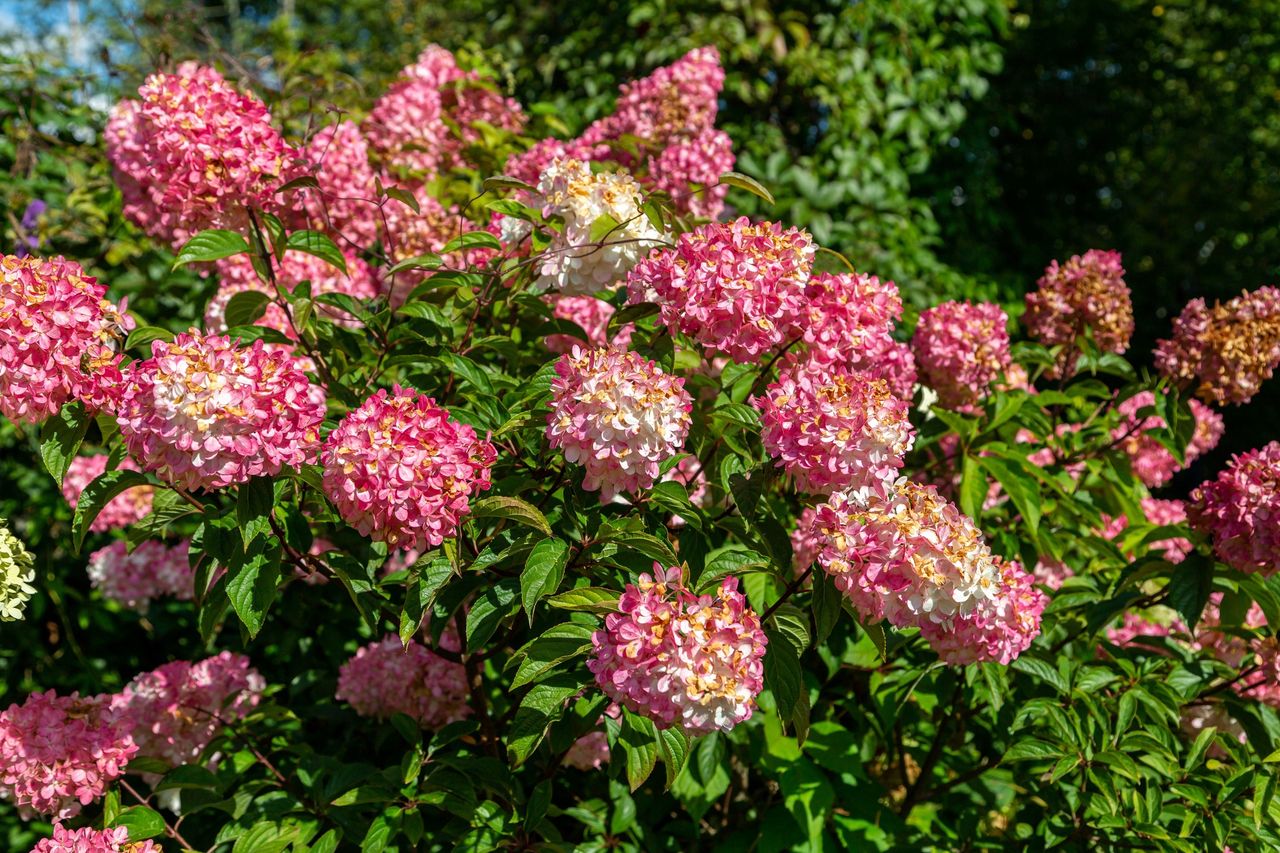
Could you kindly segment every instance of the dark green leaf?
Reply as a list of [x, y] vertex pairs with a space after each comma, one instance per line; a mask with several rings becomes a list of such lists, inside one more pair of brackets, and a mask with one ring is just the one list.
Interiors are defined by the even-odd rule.
[[521, 574], [520, 581], [522, 604], [532, 625], [534, 607], [539, 599], [556, 591], [563, 579], [569, 553], [569, 545], [562, 540], [551, 538], [542, 540], [536, 544], [526, 560], [524, 570]]
[[633, 792], [639, 788], [653, 771], [659, 752], [657, 729], [652, 721], [645, 717], [640, 716], [624, 708], [622, 723], [617, 742], [622, 747], [625, 758], [626, 774], [630, 788]]
[[143, 485], [150, 485], [148, 479], [138, 471], [117, 469], [105, 472], [86, 486], [80, 496], [74, 513], [72, 525], [72, 537], [74, 550], [78, 553], [90, 526], [104, 507], [115, 497], [130, 488]]
[[482, 499], [472, 504], [471, 518], [477, 520], [491, 518], [499, 518], [508, 519], [542, 532], [548, 536], [552, 536], [552, 530], [545, 516], [531, 504], [518, 498], [503, 496], [495, 496]]
[[566, 702], [583, 688], [583, 680], [571, 673], [559, 673], [532, 687], [519, 704], [507, 732], [507, 752], [512, 765], [519, 766], [528, 758], [541, 742], [549, 726], [563, 715]]
[[46, 420], [41, 428], [40, 439], [40, 454], [45, 467], [61, 488], [66, 473], [77, 454], [92, 419], [88, 416], [80, 402], [73, 402], [63, 406], [61, 410]]
[[250, 252], [250, 246], [239, 233], [226, 230], [205, 230], [194, 235], [180, 250], [173, 265], [174, 269], [189, 263], [214, 261], [233, 255]]
[[230, 327], [254, 324], [263, 316], [270, 301], [268, 294], [255, 290], [248, 290], [234, 294], [227, 303], [225, 313], [226, 325]]
[[314, 231], [305, 230], [293, 232], [289, 235], [286, 243], [287, 249], [306, 253], [320, 258], [344, 273], [348, 272], [344, 255], [336, 244], [327, 235]]
[[228, 566], [226, 582], [227, 594], [233, 608], [251, 637], [256, 636], [264, 624], [267, 612], [276, 598], [280, 576], [280, 549], [278, 544], [269, 545], [264, 538], [255, 539], [245, 551], [236, 553]]
[[520, 581], [515, 578], [506, 578], [487, 587], [484, 593], [472, 604], [466, 619], [466, 647], [468, 652], [474, 652], [483, 646], [492, 636], [503, 619], [515, 612], [519, 604], [519, 595]]
[[274, 491], [272, 479], [266, 477], [257, 477], [239, 486], [236, 505], [237, 523], [241, 533], [243, 543], [247, 547], [258, 536], [266, 536], [271, 532], [270, 517], [274, 504]]

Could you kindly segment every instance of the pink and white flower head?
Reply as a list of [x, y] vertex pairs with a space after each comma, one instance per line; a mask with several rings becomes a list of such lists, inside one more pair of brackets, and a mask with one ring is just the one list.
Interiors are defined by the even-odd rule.
[[744, 217], [729, 223], [710, 223], [679, 236], [675, 247], [654, 252], [634, 267], [628, 278], [629, 299], [634, 303], [650, 301], [660, 305], [662, 323], [694, 338], [705, 347], [741, 363], [754, 362], [792, 337], [809, 316], [806, 293], [815, 250], [809, 234], [795, 228], [784, 231], [778, 223], [753, 224]]
[[[625, 171], [593, 173], [587, 163], [574, 159], [556, 159], [541, 175], [538, 187], [544, 217], [562, 217], [563, 229], [556, 233], [543, 255], [539, 284], [564, 294], [589, 295], [608, 289], [621, 281], [649, 250], [664, 243], [663, 235], [655, 229], [642, 209], [644, 201], [639, 184]], [[618, 223], [602, 235], [593, 235], [593, 226], [602, 219]]]
[[105, 298], [106, 289], [77, 264], [60, 257], [51, 259], [0, 255], [0, 414], [17, 423], [37, 423], [58, 412], [67, 401], [81, 400], [91, 412], [110, 406], [119, 390], [121, 356], [115, 351], [135, 322]]
[[131, 721], [139, 755], [161, 760], [173, 767], [196, 762], [228, 723], [242, 719], [258, 705], [265, 681], [244, 656], [225, 651], [197, 662], [174, 661], [136, 677], [113, 699], [113, 707]]
[[[395, 635], [389, 635], [382, 640], [362, 647], [340, 668], [336, 698], [350, 704], [359, 715], [385, 720], [397, 713], [403, 713], [415, 720], [421, 728], [433, 730], [469, 717], [467, 678], [464, 666], [441, 657], [419, 642], [411, 640], [406, 647]], [[442, 646], [457, 652], [457, 635], [446, 632], [442, 639]]]
[[369, 161], [369, 145], [357, 125], [351, 121], [343, 121], [320, 129], [308, 142], [302, 155], [307, 164], [307, 169], [317, 182], [317, 188], [300, 190], [303, 210], [300, 219], [303, 227], [336, 235], [342, 245], [349, 243], [364, 249], [378, 241], [381, 219], [377, 197], [375, 173]]
[[497, 454], [489, 440], [479, 438], [471, 426], [454, 420], [433, 399], [397, 385], [390, 394], [383, 388], [346, 416], [328, 438], [322, 455], [324, 490], [344, 520], [362, 533], [395, 549], [423, 549], [437, 546], [453, 534], [470, 509], [469, 498], [490, 488], [490, 471]]
[[[101, 532], [111, 529], [128, 527], [151, 513], [154, 489], [149, 484], [129, 489], [116, 496], [104, 506], [88, 529], [92, 532]], [[68, 504], [74, 510], [84, 489], [95, 479], [106, 472], [109, 458], [104, 454], [73, 459], [63, 480], [61, 491]], [[117, 467], [123, 470], [138, 470], [136, 464], [126, 456]]]
[[992, 303], [951, 302], [942, 303], [921, 313], [912, 341], [913, 352], [924, 383], [937, 391], [939, 404], [948, 409], [971, 412], [989, 392], [991, 386], [1011, 365], [1010, 342], [1007, 330], [1008, 317], [1000, 307]]
[[805, 507], [797, 521], [797, 525], [790, 536], [793, 554], [792, 571], [797, 576], [802, 574], [814, 564], [819, 553], [825, 545], [825, 537], [814, 525], [817, 509], [813, 507]]
[[65, 828], [60, 824], [55, 824], [52, 837], [39, 840], [29, 853], [163, 853], [163, 849], [152, 841], [130, 842], [127, 828], [122, 826], [100, 830], [88, 827], [73, 830]]
[[[1187, 519], [1186, 506], [1182, 501], [1147, 498], [1142, 498], [1141, 507], [1148, 522], [1156, 526], [1170, 526], [1186, 524]], [[1166, 560], [1175, 564], [1182, 562], [1193, 549], [1192, 543], [1186, 537], [1175, 537], [1151, 542], [1149, 548], [1154, 551], [1163, 551]]]
[[118, 423], [129, 452], [144, 470], [156, 472], [162, 480], [184, 489], [215, 489], [245, 482], [257, 476], [274, 476], [283, 469], [312, 462], [319, 448], [319, 426], [325, 415], [324, 390], [310, 382], [293, 356], [280, 351], [268, 351], [260, 339], [248, 347], [238, 347], [226, 337], [193, 332], [177, 335], [173, 342], [154, 341], [151, 358], [133, 364], [118, 413]]
[[588, 336], [587, 342], [570, 334], [548, 335], [545, 342], [550, 351], [562, 354], [570, 353], [574, 347], [593, 348], [609, 346], [620, 349], [627, 349], [634, 329], [634, 324], [627, 324], [616, 331], [611, 341], [607, 336], [608, 322], [616, 311], [611, 304], [593, 296], [575, 296], [549, 295], [545, 298], [552, 304], [552, 312], [554, 317], [571, 321], [579, 326]]
[[752, 717], [756, 697], [763, 687], [763, 660], [767, 640], [758, 618], [739, 591], [736, 578], [725, 578], [715, 595], [696, 596], [684, 585], [681, 568], [665, 569], [655, 563], [653, 575], [641, 574], [636, 584], [628, 584], [618, 603], [618, 612], [606, 616], [604, 628], [593, 633], [594, 658], [587, 663], [601, 689], [616, 702], [654, 721], [660, 729], [679, 726], [692, 735], [728, 730]]
[[1191, 400], [1190, 404], [1195, 421], [1195, 430], [1184, 452], [1185, 463], [1179, 463], [1170, 450], [1150, 435], [1151, 431], [1165, 429], [1167, 425], [1163, 418], [1152, 413], [1139, 418], [1140, 411], [1155, 407], [1156, 399], [1154, 391], [1142, 391], [1120, 402], [1117, 409], [1123, 420], [1112, 430], [1112, 438], [1129, 458], [1134, 472], [1148, 487], [1155, 488], [1166, 484], [1174, 475], [1217, 444], [1223, 432], [1222, 416], [1197, 400]]
[[1069, 565], [1051, 557], [1042, 557], [1033, 568], [1032, 573], [1037, 582], [1049, 589], [1055, 591], [1061, 588], [1067, 579], [1075, 574]]
[[106, 134], [107, 155], [126, 190], [126, 215], [150, 234], [178, 246], [192, 234], [206, 228], [240, 228], [246, 221], [246, 209], [272, 210], [278, 208], [277, 188], [302, 173], [300, 156], [273, 126], [267, 108], [257, 97], [240, 92], [213, 69], [186, 62], [173, 74], [152, 74], [139, 90], [140, 106], [116, 108]]
[[188, 601], [194, 597], [194, 573], [189, 564], [187, 541], [171, 548], [155, 540], [148, 540], [141, 543], [130, 553], [124, 541], [116, 541], [90, 555], [87, 570], [91, 584], [106, 598], [117, 602], [130, 609], [145, 613], [152, 599], [167, 597]]
[[874, 348], [854, 359], [851, 365], [852, 369], [866, 373], [887, 383], [895, 396], [907, 402], [913, 401], [917, 378], [917, 369], [914, 357], [909, 345], [884, 336], [878, 349]]
[[1280, 570], [1280, 442], [1272, 442], [1259, 449], [1236, 455], [1216, 479], [1203, 483], [1192, 492], [1188, 513], [1193, 527], [1210, 537], [1219, 559], [1238, 570], [1270, 575]]
[[888, 483], [896, 479], [914, 439], [906, 402], [893, 395], [887, 383], [838, 365], [827, 367], [793, 359], [786, 359], [777, 381], [768, 386], [764, 395], [750, 400], [761, 413], [762, 434], [765, 450], [794, 481], [800, 492], [823, 494], [846, 488], [859, 488]]
[[395, 83], [375, 103], [362, 128], [369, 143], [385, 165], [425, 181], [442, 172], [465, 166], [465, 149], [482, 139], [477, 122], [516, 133], [525, 125], [526, 117], [517, 101], [498, 95], [478, 73], [465, 71], [458, 67], [451, 52], [430, 44], [415, 63], [405, 68]]
[[721, 176], [733, 169], [736, 160], [729, 136], [721, 130], [703, 129], [694, 136], [671, 142], [648, 160], [649, 183], [653, 188], [668, 193], [676, 210], [681, 213], [708, 219], [716, 219], [722, 213], [729, 186], [718, 182]]
[[1017, 561], [1003, 561], [997, 556], [992, 558], [1000, 571], [1000, 583], [995, 598], [980, 600], [978, 606], [947, 621], [937, 622], [929, 620], [920, 621], [921, 635], [938, 654], [941, 660], [953, 666], [981, 662], [996, 662], [1007, 665], [1029, 647], [1040, 632], [1042, 613], [1049, 600], [1036, 586], [1034, 577], [1023, 570]]
[[562, 448], [567, 461], [585, 467], [584, 490], [601, 492], [601, 501], [609, 501], [622, 492], [635, 493], [652, 486], [660, 475], [660, 464], [680, 450], [689, 430], [692, 399], [684, 388], [684, 380], [665, 373], [653, 362], [632, 352], [609, 349], [583, 350], [577, 347], [557, 361], [546, 433], [550, 446]]
[[1160, 373], [1192, 389], [1201, 400], [1219, 405], [1248, 403], [1280, 364], [1280, 288], [1265, 286], [1209, 308], [1201, 298], [1190, 300], [1174, 323], [1172, 339], [1158, 341], [1155, 352], [1155, 364]]
[[888, 349], [895, 323], [902, 316], [903, 304], [896, 284], [865, 274], [840, 274], [816, 273], [809, 278], [805, 288], [806, 308], [799, 330], [813, 360], [831, 364], [840, 364], [865, 370]]
[[[372, 269], [367, 262], [350, 252], [343, 251], [347, 273], [312, 254], [290, 249], [273, 271], [277, 281], [285, 290], [291, 292], [304, 281], [310, 283], [312, 297], [327, 293], [345, 294], [357, 300], [371, 300], [379, 295], [380, 287]], [[277, 295], [274, 288], [258, 276], [248, 255], [240, 254], [216, 261], [215, 267], [222, 284], [206, 308], [204, 318], [206, 332], [223, 335], [227, 330], [225, 311], [234, 294], [249, 291], [262, 292], [275, 301]], [[276, 302], [272, 301], [256, 324], [273, 328], [293, 340], [297, 340], [297, 333], [285, 312]], [[348, 328], [359, 328], [359, 322], [349, 314], [335, 307], [316, 304], [319, 315]]]
[[1037, 290], [1027, 294], [1023, 320], [1031, 337], [1047, 346], [1066, 345], [1067, 349], [1052, 370], [1055, 374], [1070, 375], [1074, 373], [1075, 341], [1088, 328], [1099, 348], [1105, 352], [1124, 353], [1135, 328], [1130, 291], [1123, 279], [1124, 273], [1120, 254], [1114, 251], [1090, 250], [1082, 256], [1072, 256], [1063, 266], [1053, 261], [1039, 280]]
[[126, 764], [139, 749], [130, 735], [131, 720], [111, 706], [111, 696], [80, 697], [78, 693], [60, 697], [53, 691], [30, 694], [22, 704], [13, 704], [0, 715], [0, 792], [17, 806], [20, 813], [29, 816], [36, 813], [60, 819], [75, 817], [82, 808], [103, 795], [109, 783], [124, 774]]

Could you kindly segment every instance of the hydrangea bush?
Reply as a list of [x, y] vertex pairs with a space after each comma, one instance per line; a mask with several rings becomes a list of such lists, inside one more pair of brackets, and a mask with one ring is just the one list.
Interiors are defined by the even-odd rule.
[[[1280, 670], [1280, 443], [1238, 454], [1218, 472], [1203, 465], [1224, 433], [1218, 406], [1245, 403], [1280, 364], [1280, 291], [1264, 286], [1224, 305], [1188, 304], [1144, 368], [1125, 359], [1135, 321], [1119, 252], [1094, 250], [1051, 264], [1021, 306], [949, 301], [907, 316], [896, 285], [815, 241], [803, 224], [736, 216], [735, 197], [770, 204], [769, 189], [734, 169], [734, 151], [715, 124], [723, 71], [709, 48], [622, 87], [615, 110], [571, 139], [503, 94], [500, 85], [433, 45], [361, 114], [277, 125], [266, 101], [212, 69], [188, 63], [154, 76], [113, 110], [104, 140], [128, 217], [212, 287], [199, 329], [133, 313], [72, 259], [6, 256], [0, 264], [0, 410], [25, 441], [58, 523], [43, 528], [21, 513], [0, 526], [0, 617], [45, 621], [54, 666], [23, 675], [0, 716], [0, 818], [27, 850], [632, 850], [1275, 849]], [[146, 650], [130, 670], [92, 671], [81, 648], [110, 639]]]

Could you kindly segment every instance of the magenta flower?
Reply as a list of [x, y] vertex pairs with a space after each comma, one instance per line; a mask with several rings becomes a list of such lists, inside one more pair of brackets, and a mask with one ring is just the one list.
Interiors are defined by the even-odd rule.
[[1274, 441], [1259, 449], [1233, 456], [1227, 467], [1216, 479], [1203, 483], [1192, 492], [1188, 511], [1193, 527], [1210, 538], [1216, 553], [1221, 560], [1237, 570], [1270, 575], [1280, 570], [1280, 442]]

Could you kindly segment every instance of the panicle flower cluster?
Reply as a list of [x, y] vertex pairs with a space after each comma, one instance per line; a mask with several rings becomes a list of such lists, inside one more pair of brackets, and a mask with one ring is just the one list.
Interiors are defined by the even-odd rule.
[[[303, 281], [310, 282], [312, 297], [327, 293], [338, 293], [350, 296], [357, 300], [369, 300], [378, 296], [380, 288], [373, 270], [367, 262], [350, 252], [343, 252], [347, 269], [346, 273], [313, 254], [289, 249], [273, 271], [277, 281], [285, 290], [292, 292]], [[223, 335], [227, 330], [226, 309], [234, 294], [250, 291], [261, 292], [274, 301], [277, 295], [274, 288], [258, 276], [248, 255], [240, 254], [219, 260], [215, 264], [220, 281], [219, 289], [206, 307], [204, 321], [206, 332]], [[272, 300], [256, 324], [275, 329], [294, 341], [298, 336], [284, 309]], [[356, 318], [335, 307], [317, 303], [318, 312], [335, 323], [351, 328], [360, 326]]]
[[36, 813], [62, 819], [73, 817], [85, 806], [104, 794], [108, 783], [124, 774], [125, 766], [138, 750], [130, 732], [131, 720], [111, 705], [111, 696], [80, 697], [78, 693], [60, 697], [53, 691], [30, 694], [22, 704], [13, 704], [0, 715], [0, 792], [26, 815]]
[[1215, 480], [1205, 482], [1193, 491], [1188, 512], [1192, 525], [1211, 539], [1217, 556], [1235, 569], [1267, 575], [1280, 571], [1280, 442], [1272, 442], [1259, 449], [1236, 455]]
[[1185, 463], [1179, 463], [1170, 450], [1152, 436], [1151, 431], [1167, 429], [1167, 422], [1160, 415], [1150, 414], [1140, 418], [1140, 411], [1156, 406], [1155, 392], [1149, 390], [1140, 392], [1122, 401], [1116, 408], [1123, 419], [1112, 431], [1112, 439], [1119, 442], [1118, 447], [1129, 456], [1134, 473], [1149, 487], [1154, 488], [1164, 485], [1177, 473], [1203, 454], [1213, 449], [1221, 438], [1224, 429], [1222, 416], [1197, 400], [1190, 400], [1190, 406], [1195, 422], [1195, 430], [1184, 452]]
[[670, 143], [648, 159], [648, 183], [654, 189], [666, 192], [679, 213], [715, 220], [723, 210], [729, 186], [718, 182], [721, 176], [733, 170], [736, 160], [730, 138], [724, 131], [704, 128], [694, 136]]
[[410, 174], [417, 179], [428, 180], [443, 172], [466, 165], [465, 149], [482, 138], [476, 124], [481, 122], [502, 130], [517, 132], [525, 125], [526, 117], [518, 102], [495, 93], [479, 73], [461, 70], [450, 52], [436, 45], [429, 45], [415, 63], [405, 68], [398, 79], [375, 103], [363, 127], [367, 140], [387, 167]]
[[469, 498], [490, 488], [490, 471], [497, 454], [489, 440], [479, 438], [472, 427], [454, 420], [433, 399], [397, 385], [390, 394], [383, 388], [347, 415], [328, 437], [322, 456], [324, 490], [346, 523], [392, 549], [423, 549], [437, 546], [452, 535], [470, 509]]
[[664, 373], [655, 363], [632, 352], [605, 348], [585, 351], [577, 347], [557, 361], [550, 414], [547, 418], [546, 434], [551, 446], [563, 449], [566, 460], [585, 467], [584, 490], [600, 490], [602, 502], [612, 499], [621, 492], [636, 492], [653, 486], [660, 474], [660, 464], [681, 449], [691, 423], [692, 398], [684, 389], [684, 380]]
[[369, 145], [357, 124], [351, 121], [343, 121], [319, 130], [302, 150], [308, 171], [316, 179], [317, 188], [301, 190], [301, 217], [295, 217], [298, 226], [332, 234], [365, 249], [378, 241], [380, 224], [379, 207], [376, 195], [377, 179], [369, 160]]
[[184, 62], [174, 74], [152, 74], [139, 90], [140, 102], [123, 102], [114, 109], [106, 130], [106, 151], [125, 196], [125, 214], [150, 234], [177, 247], [197, 231], [207, 228], [238, 228], [246, 222], [246, 209], [271, 210], [279, 206], [274, 192], [280, 186], [302, 174], [300, 155], [273, 126], [267, 108], [255, 95], [241, 93], [212, 68]]
[[1217, 405], [1247, 403], [1280, 364], [1280, 288], [1265, 286], [1209, 308], [1201, 298], [1191, 300], [1173, 322], [1173, 338], [1158, 341], [1155, 352], [1156, 367], [1163, 375], [1192, 388], [1200, 399]]
[[890, 347], [894, 325], [902, 317], [903, 305], [897, 286], [891, 281], [882, 281], [876, 276], [857, 273], [840, 274], [816, 273], [809, 278], [805, 287], [805, 314], [799, 323], [799, 331], [812, 359], [823, 363], [842, 364], [864, 370], [870, 367], [869, 361], [878, 361]]
[[792, 572], [799, 576], [815, 562], [819, 553], [824, 546], [824, 536], [814, 525], [817, 509], [811, 506], [803, 509], [797, 521], [797, 525], [790, 537], [793, 554]]
[[948, 409], [971, 412], [987, 394], [991, 385], [1011, 364], [1010, 341], [1007, 329], [1008, 317], [997, 304], [948, 301], [922, 312], [912, 340], [913, 353], [924, 382], [937, 392], [939, 404]]
[[136, 677], [113, 699], [113, 707], [130, 721], [139, 756], [159, 759], [174, 767], [196, 761], [228, 723], [243, 719], [258, 703], [266, 682], [245, 656], [224, 651], [217, 655], [197, 662], [174, 661]]
[[589, 336], [587, 341], [569, 334], [556, 334], [547, 336], [545, 344], [553, 353], [569, 354], [575, 346], [586, 348], [611, 347], [619, 349], [627, 349], [634, 329], [634, 324], [628, 324], [618, 329], [611, 340], [607, 336], [608, 322], [616, 311], [609, 303], [593, 296], [570, 296], [548, 295], [547, 300], [551, 303], [553, 316], [576, 324]]
[[90, 582], [105, 598], [116, 601], [128, 608], [140, 612], [146, 612], [152, 599], [170, 596], [179, 600], [191, 600], [194, 596], [194, 573], [188, 562], [188, 541], [170, 548], [155, 540], [144, 540], [130, 553], [125, 542], [118, 540], [90, 555], [87, 570]]
[[1037, 582], [1051, 590], [1059, 590], [1068, 578], [1074, 576], [1074, 572], [1070, 566], [1060, 560], [1050, 557], [1042, 557], [1031, 570]]
[[37, 423], [58, 412], [68, 401], [80, 399], [91, 412], [110, 407], [121, 381], [119, 345], [134, 324], [133, 319], [105, 298], [106, 289], [77, 264], [60, 257], [49, 259], [0, 255], [0, 414], [17, 423]]
[[89, 827], [72, 830], [56, 823], [51, 837], [39, 840], [29, 853], [163, 853], [163, 849], [149, 839], [139, 842], [129, 842], [128, 828], [121, 826], [100, 830]]
[[814, 511], [812, 536], [822, 544], [816, 561], [866, 619], [886, 619], [896, 627], [918, 626], [926, 639], [949, 664], [996, 660], [1006, 664], [1027, 648], [1039, 631], [1041, 614], [1047, 598], [1033, 586], [1034, 579], [1013, 562], [1003, 562], [992, 553], [973, 523], [932, 487], [900, 479], [884, 498], [868, 490], [837, 492]]
[[309, 382], [293, 355], [266, 349], [260, 339], [248, 347], [238, 347], [226, 336], [206, 335], [194, 331], [177, 335], [173, 342], [154, 341], [151, 358], [133, 365], [118, 413], [118, 423], [129, 452], [144, 470], [156, 472], [164, 481], [184, 489], [214, 489], [245, 482], [257, 476], [275, 476], [285, 467], [296, 467], [313, 460], [319, 445], [319, 426], [325, 415], [324, 389]]
[[1038, 282], [1038, 289], [1027, 294], [1024, 321], [1031, 337], [1048, 346], [1067, 345], [1067, 350], [1051, 372], [1056, 376], [1074, 374], [1075, 340], [1088, 328], [1098, 346], [1105, 352], [1124, 353], [1135, 327], [1130, 292], [1123, 279], [1124, 273], [1120, 254], [1114, 251], [1090, 250], [1082, 256], [1072, 256], [1064, 266], [1053, 260]]
[[885, 381], [835, 365], [828, 367], [788, 358], [780, 371], [779, 379], [768, 386], [763, 396], [750, 399], [761, 414], [762, 436], [766, 452], [777, 460], [777, 466], [791, 476], [800, 492], [827, 494], [840, 489], [869, 487], [894, 481], [915, 438], [906, 402], [895, 396]]
[[33, 556], [24, 545], [9, 529], [5, 519], [0, 519], [0, 621], [16, 621], [21, 619], [30, 596], [36, 592], [32, 584], [35, 576]]
[[[563, 294], [586, 295], [598, 293], [621, 281], [650, 249], [663, 243], [663, 238], [642, 210], [644, 201], [639, 184], [625, 171], [604, 171], [593, 173], [587, 163], [577, 159], [556, 159], [542, 174], [538, 186], [543, 215], [547, 217], [558, 216], [563, 219], [563, 229], [555, 235], [543, 255], [539, 283]], [[597, 222], [611, 220], [610, 227], [602, 234], [593, 234]]]
[[674, 247], [654, 252], [634, 267], [627, 279], [630, 302], [656, 302], [661, 308], [661, 320], [668, 328], [688, 334], [709, 349], [742, 363], [755, 362], [802, 330], [809, 313], [806, 292], [815, 251], [811, 237], [795, 227], [784, 231], [778, 223], [753, 224], [744, 217], [729, 223], [712, 222], [680, 235]]
[[697, 596], [684, 585], [681, 569], [654, 566], [654, 575], [641, 574], [636, 584], [628, 584], [618, 602], [618, 612], [606, 616], [604, 628], [593, 633], [594, 658], [587, 663], [601, 689], [615, 701], [654, 721], [659, 728], [680, 727], [692, 735], [728, 730], [750, 718], [763, 685], [763, 659], [767, 640], [758, 618], [739, 591], [736, 577], [724, 579], [716, 594]]
[[[154, 490], [151, 486], [145, 485], [129, 489], [113, 498], [99, 513], [88, 529], [92, 532], [101, 532], [111, 529], [127, 527], [143, 518], [151, 512]], [[72, 461], [62, 482], [62, 494], [72, 509], [76, 508], [81, 492], [96, 478], [106, 472], [109, 458], [105, 453], [86, 457], [76, 457]], [[126, 456], [117, 467], [123, 470], [138, 470], [134, 462]]]
[[[401, 712], [414, 719], [422, 728], [434, 730], [467, 717], [470, 713], [466, 672], [462, 664], [447, 660], [413, 639], [405, 647], [396, 635], [389, 635], [382, 640], [362, 647], [340, 668], [336, 698], [350, 704], [359, 715], [384, 719]], [[456, 652], [459, 648], [456, 634], [446, 632], [441, 640], [441, 647]]]

